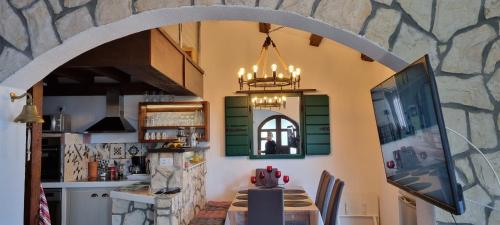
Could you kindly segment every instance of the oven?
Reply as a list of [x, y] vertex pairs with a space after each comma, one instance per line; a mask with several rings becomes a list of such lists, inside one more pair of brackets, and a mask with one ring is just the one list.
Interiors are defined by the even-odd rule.
[[42, 134], [42, 146], [41, 169], [41, 182], [55, 182], [63, 180], [63, 153], [62, 138], [61, 134]]

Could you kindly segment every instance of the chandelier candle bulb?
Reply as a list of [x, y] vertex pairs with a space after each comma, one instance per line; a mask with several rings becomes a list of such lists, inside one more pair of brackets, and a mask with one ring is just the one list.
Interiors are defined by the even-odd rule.
[[240, 88], [240, 91], [243, 87], [243, 77], [245, 73], [245, 69], [244, 68], [240, 68], [238, 72], [238, 80]]
[[281, 73], [279, 73], [278, 76], [279, 79], [283, 79], [283, 74]]
[[277, 68], [277, 65], [276, 64], [272, 64], [271, 67], [272, 71], [275, 72], [276, 72]]

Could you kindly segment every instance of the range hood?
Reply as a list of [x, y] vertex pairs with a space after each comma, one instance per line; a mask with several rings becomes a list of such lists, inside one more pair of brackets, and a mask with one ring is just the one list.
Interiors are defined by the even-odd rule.
[[111, 89], [107, 91], [106, 98], [106, 117], [102, 119], [87, 129], [86, 132], [91, 133], [129, 133], [137, 131], [124, 117], [123, 106], [123, 101], [119, 98], [121, 98], [120, 93], [118, 89]]

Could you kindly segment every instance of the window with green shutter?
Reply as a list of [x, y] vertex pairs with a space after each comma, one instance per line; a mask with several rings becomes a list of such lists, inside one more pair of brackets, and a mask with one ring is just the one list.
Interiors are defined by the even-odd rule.
[[226, 156], [248, 156], [251, 150], [252, 146], [252, 118], [248, 103], [248, 96], [226, 96], [225, 99], [225, 150]]
[[305, 127], [303, 136], [304, 140], [304, 147], [307, 155], [326, 155], [330, 154], [330, 149], [331, 145], [330, 140], [330, 128], [329, 105], [329, 97], [326, 95], [303, 95], [303, 102], [304, 105], [303, 109], [304, 127]]

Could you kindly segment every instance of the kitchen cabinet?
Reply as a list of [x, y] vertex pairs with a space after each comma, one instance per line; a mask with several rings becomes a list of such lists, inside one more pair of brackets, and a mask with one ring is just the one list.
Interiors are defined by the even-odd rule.
[[[140, 143], [154, 142], [166, 142], [176, 140], [178, 139], [175, 135], [178, 128], [183, 127], [187, 129], [194, 127], [199, 135], [199, 141], [209, 141], [209, 103], [206, 101], [187, 101], [185, 102], [143, 102], [139, 103], [139, 125], [138, 138]], [[145, 138], [145, 136], [154, 133], [162, 134], [164, 132], [171, 134], [166, 138]]]
[[197, 65], [193, 63], [186, 57], [184, 63], [184, 85], [185, 87], [196, 95], [202, 97], [203, 95], [203, 75], [202, 70], [197, 67]]
[[[134, 34], [106, 43], [79, 56], [71, 60], [60, 68], [76, 73], [81, 69], [85, 69], [102, 74], [113, 75], [114, 79], [130, 76], [134, 80], [140, 81], [154, 87], [171, 94], [179, 95], [203, 97], [203, 78], [204, 70], [192, 59], [182, 49], [166, 32], [159, 29], [153, 29]], [[132, 89], [122, 85], [120, 89], [122, 93], [131, 93], [136, 92]], [[136, 85], [136, 90], [143, 89]], [[129, 79], [126, 83], [131, 83]]]
[[111, 224], [112, 202], [110, 195], [111, 188], [79, 188], [77, 189], [72, 189], [68, 190], [67, 213], [68, 213], [67, 217], [68, 225], [86, 225], [90, 224], [95, 225], [107, 225]]

